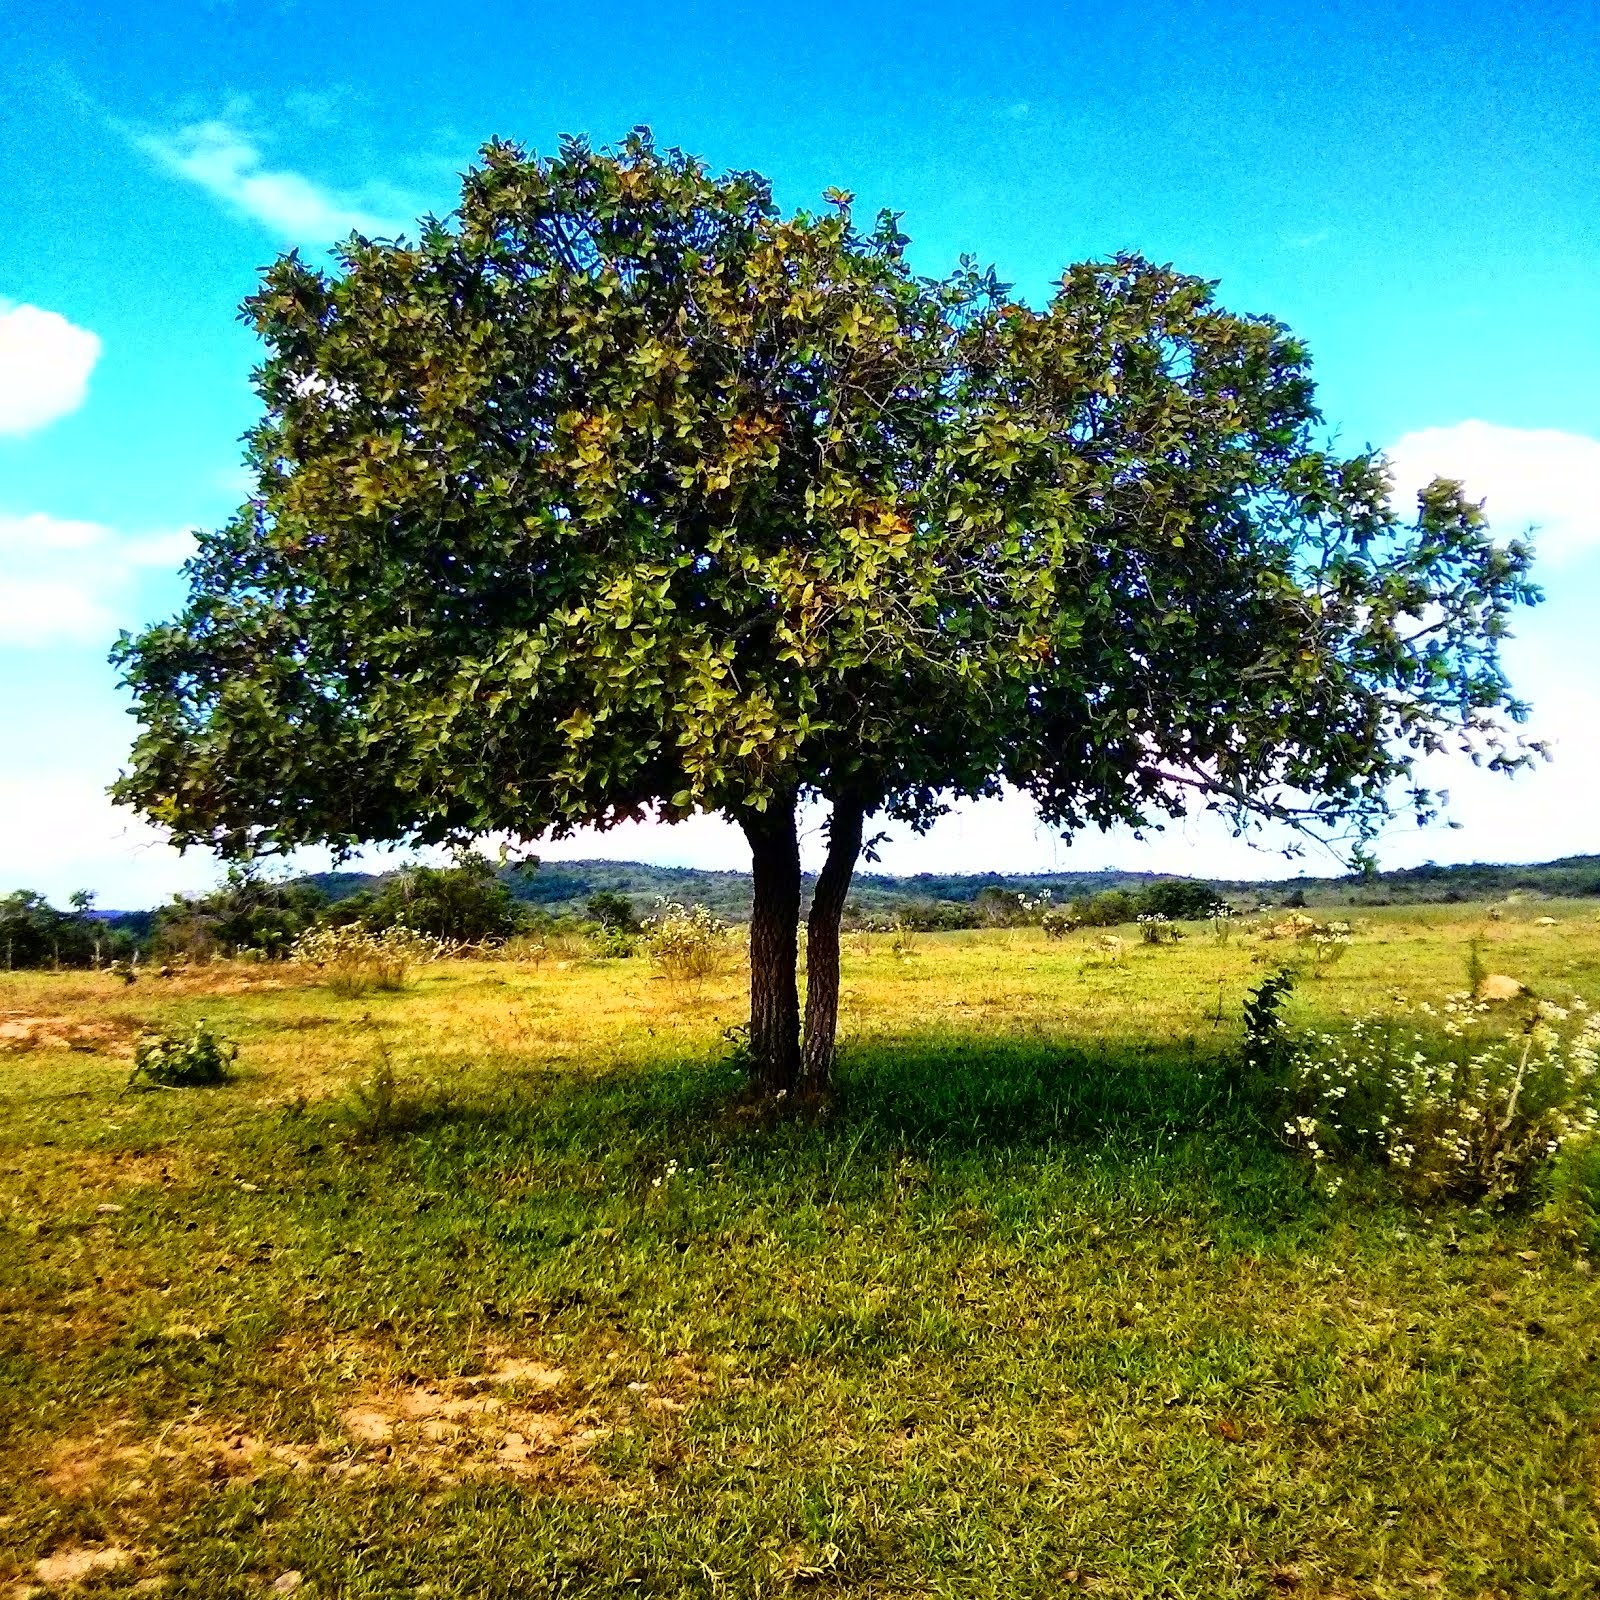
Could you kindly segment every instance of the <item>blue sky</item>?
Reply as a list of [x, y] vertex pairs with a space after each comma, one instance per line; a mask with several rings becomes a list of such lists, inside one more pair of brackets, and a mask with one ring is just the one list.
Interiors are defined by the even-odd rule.
[[[241, 495], [238, 438], [252, 418], [252, 340], [234, 316], [259, 267], [292, 243], [314, 251], [353, 225], [383, 230], [451, 206], [458, 173], [490, 134], [548, 149], [567, 130], [607, 143], [640, 121], [715, 164], [765, 171], [784, 205], [810, 204], [830, 184], [903, 211], [919, 265], [938, 272], [969, 251], [1037, 300], [1066, 262], [1129, 247], [1219, 280], [1227, 305], [1281, 316], [1311, 343], [1325, 412], [1344, 443], [1390, 448], [1402, 485], [1442, 470], [1465, 477], [1505, 534], [1536, 523], [1549, 604], [1523, 620], [1511, 665], [1558, 749], [1553, 765], [1512, 785], [1446, 770], [1460, 829], [1390, 835], [1385, 860], [1527, 858], [1599, 847], [1600, 668], [1600, 166], [1600, 15], [1589, 5], [1470, 5], [719, 6], [559, 8], [270, 3], [147, 4], [11, 5], [0, 99], [0, 733], [0, 889], [99, 887], [104, 903], [137, 904], [211, 880], [214, 863], [176, 856], [102, 799], [131, 733], [103, 655], [116, 627], [148, 621], [176, 604], [185, 530], [222, 521]], [[1011, 800], [890, 844], [884, 863], [902, 870], [1124, 864], [1200, 872], [1285, 870], [1201, 822], [1158, 839], [1051, 839]], [[737, 865], [740, 843], [712, 821], [572, 842], [561, 850]]]

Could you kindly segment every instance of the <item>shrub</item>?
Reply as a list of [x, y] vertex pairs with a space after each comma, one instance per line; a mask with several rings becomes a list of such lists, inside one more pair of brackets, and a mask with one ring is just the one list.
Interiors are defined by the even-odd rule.
[[1063, 907], [1052, 907], [1043, 913], [1040, 922], [1041, 928], [1047, 938], [1052, 939], [1064, 938], [1081, 924], [1075, 913]]
[[356, 997], [374, 990], [399, 990], [406, 987], [413, 967], [439, 959], [449, 953], [449, 946], [440, 940], [401, 924], [375, 931], [359, 923], [315, 928], [298, 939], [291, 956], [296, 963], [318, 969], [331, 990], [345, 997]]
[[215, 1034], [206, 1022], [200, 1021], [188, 1035], [175, 1035], [161, 1032], [144, 1034], [136, 1042], [129, 1086], [174, 1088], [213, 1085], [227, 1081], [238, 1052], [236, 1044]]
[[630, 935], [639, 932], [640, 923], [631, 901], [619, 893], [607, 890], [597, 892], [589, 897], [585, 908], [588, 916], [607, 930], [615, 929]]
[[1074, 903], [1071, 911], [1081, 925], [1091, 927], [1110, 927], [1134, 921], [1141, 908], [1134, 896], [1123, 890], [1108, 890]]
[[866, 914], [857, 909], [851, 919], [853, 930], [872, 932], [935, 932], [977, 928], [984, 925], [983, 916], [975, 903], [932, 899], [915, 899], [901, 902], [874, 914]]
[[1277, 1080], [1288, 1043], [1282, 1013], [1295, 982], [1294, 972], [1286, 966], [1271, 974], [1247, 994], [1244, 1004], [1245, 1036], [1244, 1061], [1253, 1081], [1259, 1084], [1264, 1078]]
[[640, 937], [649, 959], [662, 975], [679, 982], [700, 982], [722, 970], [729, 957], [729, 931], [726, 925], [704, 906], [687, 906], [659, 898], [652, 916], [643, 924]]
[[1344, 956], [1353, 941], [1353, 929], [1347, 921], [1319, 922], [1303, 912], [1292, 912], [1287, 918], [1262, 930], [1260, 937], [1266, 940], [1288, 940], [1296, 947], [1290, 963], [1317, 976]]
[[1307, 942], [1312, 956], [1312, 975], [1317, 976], [1343, 958], [1353, 941], [1353, 932], [1349, 924], [1340, 920], [1316, 927], [1311, 933]]
[[221, 885], [208, 893], [192, 896], [178, 895], [155, 913], [151, 938], [153, 953], [164, 960], [179, 959], [203, 963], [218, 957], [232, 957], [246, 950], [260, 951], [269, 958], [283, 958], [326, 908], [326, 896], [311, 883], [268, 877], [248, 867], [232, 867]]
[[1221, 898], [1213, 885], [1197, 880], [1180, 879], [1154, 883], [1142, 890], [1138, 897], [1138, 909], [1146, 914], [1159, 915], [1171, 921], [1203, 920], [1209, 917], [1211, 906]]
[[977, 922], [982, 925], [1005, 927], [1038, 925], [1052, 904], [1052, 890], [1045, 889], [1032, 896], [1023, 891], [988, 885], [979, 891], [972, 903]]
[[505, 959], [528, 963], [538, 970], [551, 955], [550, 945], [541, 933], [526, 932], [514, 936], [500, 947], [498, 954]]
[[1600, 1056], [1600, 1017], [1589, 1017], [1581, 1001], [1566, 1009], [1541, 1002], [1516, 1032], [1496, 1031], [1489, 1006], [1462, 993], [1447, 1000], [1442, 1021], [1432, 1007], [1353, 1021], [1343, 1033], [1320, 1032], [1294, 1043], [1289, 1052], [1285, 1138], [1321, 1163], [1364, 1152], [1385, 1163], [1414, 1197], [1501, 1198], [1523, 1189], [1534, 1172], [1552, 1157], [1592, 1140], [1600, 1123], [1596, 1102], [1596, 1071]]
[[1163, 912], [1141, 913], [1137, 919], [1141, 939], [1145, 944], [1156, 945], [1177, 942], [1182, 936], [1182, 932]]
[[639, 941], [637, 934], [617, 925], [600, 924], [593, 935], [592, 953], [601, 959], [626, 959], [633, 957]]
[[1125, 964], [1125, 945], [1122, 937], [1112, 934], [1101, 934], [1094, 939], [1084, 963], [1087, 966], [1107, 966], [1121, 969]]
[[490, 860], [476, 852], [463, 852], [449, 868], [410, 866], [385, 879], [371, 902], [360, 909], [360, 922], [379, 930], [400, 925], [455, 945], [496, 943], [512, 935], [520, 924], [520, 910], [507, 883]]

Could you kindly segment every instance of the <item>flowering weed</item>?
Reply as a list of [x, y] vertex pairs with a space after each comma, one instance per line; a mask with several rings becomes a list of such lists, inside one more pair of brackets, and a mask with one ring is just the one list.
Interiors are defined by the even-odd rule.
[[1492, 1007], [1462, 992], [1447, 999], [1442, 1014], [1429, 1004], [1353, 1021], [1342, 1032], [1315, 1032], [1294, 1043], [1290, 1059], [1285, 1137], [1321, 1164], [1355, 1152], [1375, 1154], [1415, 1197], [1501, 1198], [1523, 1190], [1536, 1169], [1565, 1148], [1588, 1142], [1600, 1124], [1595, 1095], [1600, 1022], [1580, 1000], [1567, 1007], [1541, 1003], [1510, 1031], [1492, 1020]]

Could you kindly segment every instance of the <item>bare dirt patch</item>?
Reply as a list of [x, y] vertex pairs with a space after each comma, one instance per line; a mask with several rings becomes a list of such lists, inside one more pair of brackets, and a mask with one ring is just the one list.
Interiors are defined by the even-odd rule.
[[282, 1469], [349, 1478], [389, 1465], [450, 1482], [481, 1473], [568, 1484], [599, 1477], [585, 1455], [608, 1431], [595, 1411], [562, 1403], [561, 1392], [568, 1387], [565, 1370], [531, 1358], [502, 1356], [484, 1374], [384, 1387], [355, 1398], [337, 1414], [345, 1442], [295, 1444], [224, 1424], [195, 1412], [165, 1427], [157, 1439], [133, 1437], [128, 1423], [115, 1420], [99, 1431], [62, 1438], [46, 1455], [42, 1474], [45, 1484], [64, 1501], [89, 1497], [114, 1483], [119, 1492], [135, 1491], [172, 1473], [249, 1481]]
[[504, 1358], [490, 1371], [478, 1376], [419, 1383], [367, 1395], [340, 1414], [345, 1434], [372, 1459], [400, 1463], [443, 1475], [489, 1470], [521, 1478], [570, 1475], [582, 1466], [582, 1456], [606, 1431], [589, 1412], [572, 1413], [558, 1404], [554, 1398], [565, 1382], [565, 1371], [531, 1359]]
[[0, 1012], [0, 1054], [16, 1054], [46, 1050], [67, 1050], [89, 1053], [131, 1054], [133, 1040], [139, 1031], [136, 1024], [118, 1019], [88, 1021], [60, 1015], [36, 1015], [14, 1011]]
[[66, 1548], [35, 1563], [34, 1576], [41, 1582], [52, 1585], [79, 1583], [96, 1574], [118, 1568], [133, 1560], [130, 1552], [116, 1546]]
[[1488, 974], [1481, 979], [1477, 987], [1476, 998], [1484, 1001], [1503, 1002], [1520, 998], [1528, 992], [1524, 984], [1515, 978], [1505, 974]]
[[65, 1500], [91, 1495], [112, 1480], [122, 1489], [137, 1489], [156, 1467], [165, 1475], [174, 1467], [196, 1469], [211, 1478], [254, 1478], [277, 1466], [307, 1472], [324, 1462], [322, 1449], [263, 1439], [242, 1428], [227, 1428], [196, 1416], [168, 1427], [157, 1440], [130, 1440], [123, 1425], [113, 1424], [97, 1435], [63, 1438], [50, 1452], [43, 1482]]

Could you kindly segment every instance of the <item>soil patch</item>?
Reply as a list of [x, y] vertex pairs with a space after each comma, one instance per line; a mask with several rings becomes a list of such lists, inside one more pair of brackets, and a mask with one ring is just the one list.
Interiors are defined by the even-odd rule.
[[131, 1054], [132, 1042], [138, 1031], [133, 1024], [107, 1020], [86, 1021], [66, 1016], [35, 1015], [7, 1010], [0, 1013], [0, 1054], [18, 1054], [38, 1050], [63, 1050]]
[[532, 1359], [503, 1359], [494, 1370], [479, 1376], [418, 1383], [369, 1395], [340, 1413], [345, 1433], [371, 1460], [396, 1461], [447, 1476], [478, 1470], [499, 1471], [518, 1478], [569, 1475], [581, 1462], [582, 1454], [606, 1432], [589, 1413], [572, 1414], [554, 1400], [565, 1381], [565, 1372]]
[[67, 1548], [42, 1559], [35, 1564], [34, 1575], [41, 1582], [52, 1585], [79, 1583], [95, 1574], [121, 1567], [132, 1559], [130, 1553], [116, 1546]]

